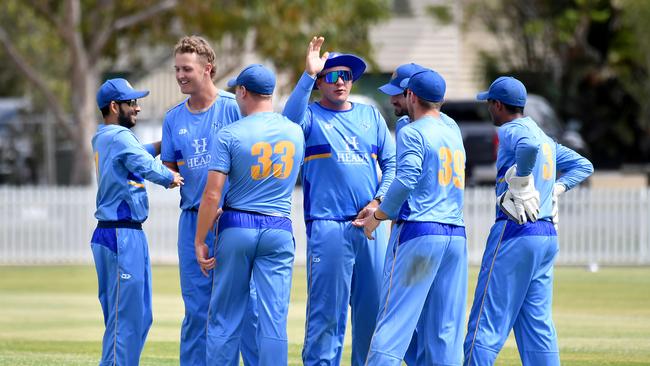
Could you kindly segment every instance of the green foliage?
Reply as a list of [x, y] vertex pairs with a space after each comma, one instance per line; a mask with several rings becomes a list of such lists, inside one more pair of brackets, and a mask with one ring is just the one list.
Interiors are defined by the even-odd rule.
[[[23, 1], [17, 0], [3, 0], [0, 4], [0, 24], [7, 25], [13, 36], [15, 48], [23, 54], [30, 55], [29, 60], [35, 68], [45, 70], [44, 74], [49, 87], [64, 100], [70, 96], [64, 79], [67, 71], [65, 65], [68, 61], [68, 57], [64, 51], [65, 47], [61, 40], [52, 36], [47, 22], [41, 18], [31, 9], [24, 6]], [[22, 96], [26, 94], [31, 96], [36, 107], [44, 103], [42, 95], [33, 91], [23, 76], [17, 72], [5, 51], [0, 46], [0, 62], [3, 66], [0, 71], [0, 96]]]
[[495, 51], [483, 55], [484, 72], [486, 84], [499, 74], [511, 74], [520, 77], [531, 92], [544, 95], [553, 103], [564, 119], [577, 119], [584, 123], [583, 135], [592, 148], [592, 160], [599, 166], [614, 167], [623, 162], [642, 162], [650, 160], [650, 107], [647, 102], [650, 98], [650, 25], [650, 2], [645, 0], [543, 0], [537, 1], [495, 0], [485, 3], [478, 0], [465, 0], [463, 4], [466, 16], [465, 24], [475, 24], [478, 20], [497, 40], [503, 40]]
[[126, 0], [104, 1], [82, 0], [3, 0], [0, 4], [0, 60], [9, 67], [0, 72], [0, 81], [16, 81], [17, 87], [2, 88], [7, 94], [21, 95], [23, 90], [29, 90], [44, 99], [37, 104], [46, 105], [55, 117], [58, 125], [74, 146], [72, 184], [89, 184], [92, 170], [91, 150], [88, 142], [95, 130], [95, 121], [98, 116], [94, 95], [101, 79], [109, 73], [127, 74], [132, 82], [173, 55], [173, 46], [180, 37], [187, 34], [200, 34], [211, 40], [227, 71], [236, 67], [244, 51], [251, 51], [297, 79], [303, 66], [305, 50], [312, 35], [324, 35], [327, 39], [326, 48], [357, 53], [369, 59], [372, 66], [372, 51], [368, 36], [369, 26], [388, 15], [388, 0], [333, 0], [307, 1], [285, 0], [273, 1], [249, 0], [244, 3], [235, 1], [163, 0]]
[[[304, 53], [309, 39], [315, 35], [325, 35], [327, 49], [358, 53], [372, 62], [372, 51], [368, 36], [369, 27], [389, 15], [389, 0], [354, 1], [334, 0], [307, 1], [285, 0], [272, 2], [256, 0], [244, 2], [186, 0], [152, 18], [134, 24], [111, 35], [98, 60], [100, 74], [113, 70], [117, 61], [130, 66], [130, 74], [139, 75], [164, 57], [170, 56], [173, 45], [184, 34], [199, 34], [208, 37], [216, 44], [227, 38], [236, 46], [228, 51], [239, 53], [243, 52], [246, 38], [250, 33], [254, 35], [253, 50], [283, 71], [289, 71], [297, 78], [304, 65]], [[72, 106], [67, 93], [69, 73], [74, 72], [71, 68], [71, 49], [59, 35], [49, 17], [64, 19], [65, 1], [33, 1], [40, 6], [32, 6], [29, 1], [7, 0], [0, 5], [0, 21], [15, 41], [16, 46], [35, 69], [42, 71], [55, 86], [57, 92], [68, 109]], [[103, 2], [84, 0], [80, 2], [82, 16], [80, 25], [84, 46], [88, 49], [92, 48], [94, 38], [103, 26], [158, 4], [160, 0], [116, 0], [114, 6], [105, 6]], [[27, 85], [0, 49], [0, 58], [7, 67], [0, 71], [0, 80], [17, 80], [22, 89], [2, 88], [3, 92], [21, 96]]]
[[442, 25], [447, 25], [451, 24], [454, 20], [454, 15], [450, 5], [431, 5], [426, 8], [428, 14], [434, 18]]

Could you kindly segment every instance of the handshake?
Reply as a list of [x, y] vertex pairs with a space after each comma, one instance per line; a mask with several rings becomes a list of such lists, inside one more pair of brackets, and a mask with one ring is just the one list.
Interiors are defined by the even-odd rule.
[[[533, 176], [530, 175], [522, 177], [516, 176], [516, 165], [514, 165], [505, 173], [505, 180], [508, 185], [508, 190], [497, 198], [497, 203], [501, 211], [505, 213], [510, 219], [521, 225], [529, 222], [535, 222], [539, 218], [540, 206], [540, 199], [539, 192], [535, 189]], [[559, 219], [558, 212], [558, 197], [567, 190], [563, 183], [555, 183], [553, 188], [552, 207], [552, 221], [557, 231]]]

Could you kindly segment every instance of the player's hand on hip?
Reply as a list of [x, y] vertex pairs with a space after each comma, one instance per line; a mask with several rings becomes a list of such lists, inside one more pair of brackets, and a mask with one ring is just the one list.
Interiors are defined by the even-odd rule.
[[195, 243], [195, 252], [198, 263], [204, 276], [209, 277], [208, 271], [214, 268], [216, 264], [216, 259], [213, 257], [209, 258], [209, 250], [208, 246], [204, 243]]
[[306, 63], [305, 72], [311, 76], [314, 77], [323, 70], [326, 61], [329, 54], [330, 53], [326, 52], [322, 56], [320, 55], [321, 47], [324, 41], [324, 37], [320, 36], [314, 36], [310, 42], [308, 48], [306, 58]]
[[505, 173], [505, 180], [508, 185], [508, 189], [505, 193], [498, 197], [497, 201], [501, 210], [512, 219], [519, 224], [524, 224], [529, 221], [534, 222], [538, 220], [540, 203], [539, 192], [535, 189], [533, 176], [531, 175], [520, 177], [516, 175], [516, 165], [514, 165]]
[[553, 187], [552, 204], [552, 221], [557, 232], [558, 229], [559, 219], [559, 196], [565, 192], [566, 192], [566, 186], [561, 183], [555, 183]]
[[183, 185], [184, 183], [184, 178], [177, 172], [176, 172], [169, 170], [172, 172], [173, 176], [173, 180], [169, 187], [170, 188], [175, 188]]

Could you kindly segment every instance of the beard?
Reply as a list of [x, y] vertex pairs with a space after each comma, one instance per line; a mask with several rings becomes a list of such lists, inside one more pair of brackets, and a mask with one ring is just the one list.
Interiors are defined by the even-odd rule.
[[408, 115], [408, 110], [407, 112], [406, 108], [394, 108], [394, 112], [395, 116], [400, 117]]
[[135, 123], [136, 122], [132, 121], [131, 115], [125, 113], [120, 109], [118, 116], [118, 122], [120, 126], [130, 129], [135, 126]]

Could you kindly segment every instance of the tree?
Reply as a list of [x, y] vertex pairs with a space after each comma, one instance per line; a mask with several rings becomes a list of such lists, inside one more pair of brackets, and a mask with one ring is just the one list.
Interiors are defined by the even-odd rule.
[[370, 25], [387, 16], [389, 7], [386, 0], [311, 0], [307, 1], [285, 0], [271, 2], [259, 0], [249, 0], [243, 5], [238, 1], [160, 0], [61, 0], [5, 0], [0, 3], [0, 44], [5, 57], [12, 61], [12, 69], [27, 80], [30, 88], [41, 96], [54, 116], [60, 129], [75, 146], [72, 184], [89, 184], [91, 177], [92, 165], [90, 140], [94, 132], [97, 115], [95, 96], [102, 74], [110, 70], [117, 60], [125, 57], [136, 60], [132, 63], [146, 69], [147, 59], [153, 57], [140, 49], [155, 51], [159, 45], [171, 53], [172, 44], [183, 34], [202, 34], [218, 43], [226, 38], [230, 41], [228, 52], [236, 54], [244, 51], [246, 37], [252, 34], [254, 50], [262, 57], [270, 59], [278, 68], [293, 70], [296, 77], [303, 64], [305, 44], [312, 35], [322, 34], [328, 37], [328, 47], [337, 47], [369, 57], [371, 49], [367, 34]]
[[592, 149], [592, 159], [601, 166], [613, 166], [628, 161], [646, 161], [650, 156], [650, 108], [646, 105], [650, 92], [650, 43], [646, 37], [650, 27], [647, 20], [650, 15], [650, 2], [643, 0], [540, 0], [536, 1], [498, 0], [488, 1], [462, 0], [465, 27], [480, 24], [499, 41], [497, 48], [484, 52], [483, 56], [486, 81], [500, 74], [512, 74], [523, 80], [529, 91], [544, 95], [551, 100], [563, 117], [579, 119], [589, 126], [583, 132]]

